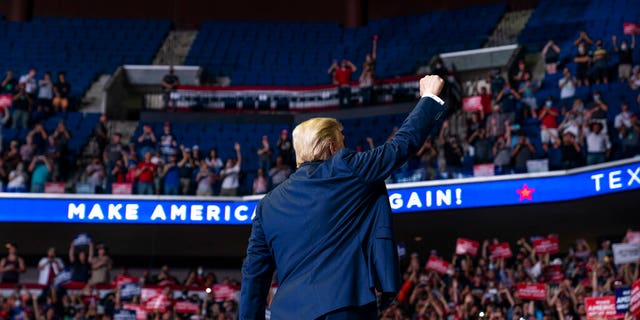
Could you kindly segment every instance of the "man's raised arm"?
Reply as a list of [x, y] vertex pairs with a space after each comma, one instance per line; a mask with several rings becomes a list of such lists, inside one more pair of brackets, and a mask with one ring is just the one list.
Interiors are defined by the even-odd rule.
[[392, 139], [380, 146], [372, 150], [348, 155], [345, 160], [351, 169], [365, 181], [370, 182], [383, 180], [408, 160], [422, 145], [428, 136], [441, 122], [446, 113], [444, 103], [438, 96], [443, 88], [444, 82], [440, 77], [431, 75], [420, 79], [420, 92], [421, 98], [417, 105], [405, 120], [400, 128]]

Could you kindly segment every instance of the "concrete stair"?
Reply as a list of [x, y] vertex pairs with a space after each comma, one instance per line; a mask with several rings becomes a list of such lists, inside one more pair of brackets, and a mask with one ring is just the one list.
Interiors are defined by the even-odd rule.
[[184, 62], [197, 35], [197, 30], [174, 30], [169, 33], [153, 61], [153, 65], [182, 65]]
[[511, 44], [515, 44], [520, 33], [524, 28], [534, 10], [522, 10], [520, 11], [514, 11], [505, 13], [505, 14], [494, 30], [494, 31], [487, 42], [484, 47], [492, 47]]
[[84, 112], [93, 112], [104, 113], [105, 111], [104, 98], [103, 93], [106, 83], [110, 80], [111, 76], [107, 74], [103, 74], [95, 81], [86, 93], [82, 100], [82, 106], [81, 110]]

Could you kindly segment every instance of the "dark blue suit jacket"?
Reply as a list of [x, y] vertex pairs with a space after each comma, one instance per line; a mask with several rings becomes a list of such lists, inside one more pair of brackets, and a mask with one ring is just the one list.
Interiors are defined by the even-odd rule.
[[256, 209], [246, 259], [243, 265], [240, 310], [240, 319], [265, 319], [265, 303], [273, 273], [277, 269], [279, 287], [271, 305], [271, 319], [315, 319], [329, 312], [343, 307], [364, 305], [376, 301], [374, 288], [381, 292], [395, 293], [400, 287], [400, 273], [392, 226], [391, 211], [384, 179], [415, 153], [443, 117], [446, 108], [431, 98], [422, 98], [392, 139], [371, 151], [359, 152], [343, 149], [325, 161], [305, 163], [288, 179], [261, 200]]

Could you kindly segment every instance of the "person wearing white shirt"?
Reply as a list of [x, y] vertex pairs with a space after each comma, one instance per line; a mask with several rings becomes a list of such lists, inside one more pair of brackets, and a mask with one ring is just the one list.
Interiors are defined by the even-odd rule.
[[561, 107], [568, 108], [570, 105], [575, 94], [576, 86], [576, 80], [571, 74], [568, 68], [564, 68], [563, 71], [564, 77], [559, 80], [558, 83], [560, 89]]
[[236, 159], [228, 159], [225, 167], [220, 173], [222, 180], [220, 195], [223, 196], [237, 196], [237, 189], [239, 186], [239, 176], [241, 168], [242, 160], [240, 145], [239, 143], [235, 143], [234, 148], [236, 152]]
[[34, 96], [35, 98], [36, 91], [38, 88], [35, 76], [36, 76], [36, 70], [32, 67], [27, 74], [21, 76], [19, 80], [19, 83], [24, 83], [25, 85], [25, 92], [33, 98]]
[[629, 110], [629, 105], [626, 103], [622, 103], [621, 106], [621, 112], [617, 115], [616, 116], [614, 120], [614, 127], [620, 131], [620, 127], [625, 126], [623, 127], [630, 128], [632, 125], [631, 117], [632, 113]]
[[54, 282], [56, 275], [60, 273], [64, 269], [64, 264], [62, 260], [56, 256], [55, 252], [55, 248], [50, 247], [47, 252], [47, 256], [41, 259], [38, 264], [39, 276], [38, 283], [42, 285], [50, 285]]
[[607, 134], [602, 129], [602, 124], [599, 122], [592, 122], [588, 125], [585, 123], [583, 137], [587, 146], [587, 165], [602, 163], [606, 161], [609, 156], [611, 148], [611, 144]]

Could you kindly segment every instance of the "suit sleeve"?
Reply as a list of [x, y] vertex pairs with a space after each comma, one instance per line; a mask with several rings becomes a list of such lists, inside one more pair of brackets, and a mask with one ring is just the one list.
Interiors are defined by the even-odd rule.
[[275, 269], [275, 264], [267, 243], [262, 226], [261, 204], [256, 209], [256, 214], [253, 221], [252, 230], [247, 251], [247, 255], [242, 267], [241, 299], [240, 304], [240, 312], [239, 319], [244, 320], [261, 320], [265, 319], [265, 315], [266, 301], [270, 287], [272, 276]]
[[446, 109], [443, 104], [430, 97], [422, 97], [414, 109], [405, 120], [393, 138], [384, 144], [369, 151], [356, 153], [352, 153], [345, 157], [345, 161], [350, 168], [365, 182], [371, 182], [383, 180], [408, 160], [411, 155], [415, 153], [424, 142], [430, 133], [440, 125], [442, 119], [444, 118]]

